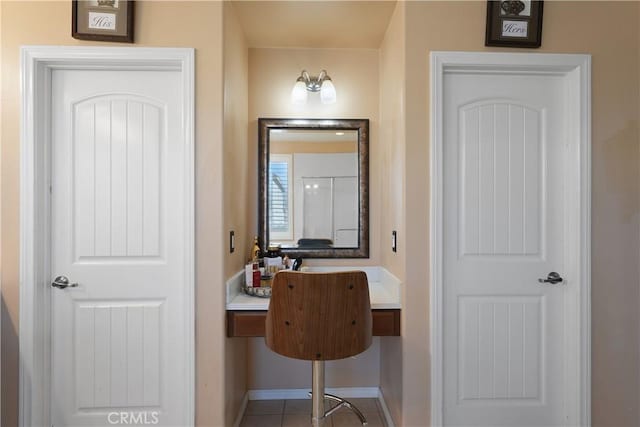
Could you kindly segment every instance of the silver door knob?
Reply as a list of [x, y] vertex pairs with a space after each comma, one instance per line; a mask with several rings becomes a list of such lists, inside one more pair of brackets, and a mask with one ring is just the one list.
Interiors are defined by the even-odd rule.
[[68, 287], [77, 287], [79, 283], [70, 283], [68, 278], [65, 276], [57, 276], [51, 284], [51, 286], [61, 289], [64, 289]]
[[539, 283], [544, 283], [555, 284], [563, 282], [563, 278], [556, 272], [550, 272], [547, 277], [546, 279], [538, 278]]

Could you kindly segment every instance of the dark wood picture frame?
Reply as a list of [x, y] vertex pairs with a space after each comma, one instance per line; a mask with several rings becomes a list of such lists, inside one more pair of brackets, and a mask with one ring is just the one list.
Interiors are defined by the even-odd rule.
[[[91, 1], [83, 0], [72, 0], [72, 37], [76, 39], [98, 41], [119, 42], [134, 43], [134, 0], [95, 0]], [[102, 24], [105, 28], [99, 28]]]
[[487, 0], [487, 14], [485, 46], [515, 47], [528, 48], [537, 48], [541, 46], [542, 32], [543, 0]]

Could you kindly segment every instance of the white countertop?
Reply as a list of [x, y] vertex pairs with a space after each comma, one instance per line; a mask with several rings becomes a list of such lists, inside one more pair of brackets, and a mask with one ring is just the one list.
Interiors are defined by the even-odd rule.
[[[401, 309], [400, 290], [401, 282], [384, 268], [375, 266], [376, 267], [310, 267], [309, 271], [315, 272], [336, 271], [363, 270], [367, 274], [369, 282], [369, 290], [372, 309]], [[270, 299], [250, 296], [243, 293], [240, 289], [244, 283], [244, 270], [231, 277], [227, 283], [227, 299], [226, 310], [268, 310], [269, 300]]]

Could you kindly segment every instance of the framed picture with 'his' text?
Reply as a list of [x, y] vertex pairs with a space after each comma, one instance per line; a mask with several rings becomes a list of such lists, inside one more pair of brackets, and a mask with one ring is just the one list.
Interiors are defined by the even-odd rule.
[[78, 39], [85, 40], [119, 42], [124, 42], [133, 43], [134, 0], [72, 0], [72, 37]]

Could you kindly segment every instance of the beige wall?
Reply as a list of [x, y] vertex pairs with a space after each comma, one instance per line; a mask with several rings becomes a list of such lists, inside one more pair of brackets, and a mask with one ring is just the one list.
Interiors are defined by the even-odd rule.
[[[224, 394], [219, 383], [224, 376], [224, 302], [223, 269], [212, 260], [223, 260], [224, 239], [222, 225], [222, 123], [223, 111], [222, 3], [214, 2], [136, 2], [136, 46], [196, 47], [196, 233], [197, 237], [196, 260], [196, 291], [197, 425], [202, 426], [224, 426]], [[0, 30], [2, 34], [1, 56], [3, 76], [2, 87], [1, 181], [2, 213], [1, 271], [3, 312], [2, 327], [2, 426], [17, 426], [18, 366], [18, 290], [19, 158], [19, 46], [32, 44], [47, 45], [114, 45], [109, 43], [80, 42], [70, 37], [71, 3], [67, 1], [55, 2], [3, 2]]]
[[[250, 184], [248, 180], [249, 171], [248, 151], [254, 147], [247, 138], [248, 88], [248, 49], [242, 29], [237, 19], [235, 11], [231, 3], [224, 3], [224, 160], [223, 165], [224, 175], [224, 201], [223, 208], [225, 240], [225, 267], [224, 278], [228, 278], [244, 267], [252, 240], [252, 224], [256, 214], [246, 207], [251, 204], [248, 198]], [[232, 425], [237, 415], [246, 392], [247, 372], [247, 340], [240, 338], [227, 338], [225, 345], [226, 352], [225, 363], [225, 425]], [[230, 253], [228, 247], [228, 234], [231, 229], [235, 232], [236, 248], [235, 253]], [[218, 392], [224, 391], [219, 387]]]
[[319, 143], [300, 141], [277, 141], [279, 142], [270, 141], [269, 150], [271, 154], [283, 154], [306, 153], [353, 153], [357, 152], [358, 147], [356, 142], [329, 142]]
[[[249, 50], [249, 139], [255, 148], [250, 152], [252, 165], [257, 169], [258, 118], [369, 118], [370, 124], [370, 259], [328, 260], [305, 260], [306, 265], [332, 264], [353, 265], [380, 265], [380, 225], [381, 197], [380, 150], [378, 132], [378, 50], [372, 49], [253, 49]], [[295, 388], [310, 386], [310, 364], [283, 358], [267, 349], [262, 339], [252, 339], [249, 343], [248, 389]], [[379, 349], [377, 343], [365, 353], [355, 358], [331, 363], [327, 367], [327, 386], [379, 386]], [[331, 77], [337, 92], [337, 103], [330, 105], [321, 105], [318, 94], [310, 94], [306, 105], [300, 106], [291, 104], [290, 96], [295, 80], [303, 69], [315, 76], [324, 68]], [[249, 181], [257, 186], [257, 172]], [[257, 188], [253, 187], [253, 194], [257, 201]]]
[[[405, 186], [405, 141], [405, 16], [405, 3], [398, 3], [395, 9], [380, 49], [380, 132], [382, 189], [381, 214], [382, 231], [387, 233], [382, 239], [389, 238], [391, 230], [398, 230], [397, 253], [393, 253], [389, 245], [383, 245], [381, 249], [382, 264], [403, 281], [405, 276], [406, 248], [405, 205], [406, 201]], [[402, 338], [390, 338], [381, 339], [380, 354], [380, 388], [396, 425], [402, 425]], [[405, 309], [401, 323], [405, 323], [407, 318]]]
[[[252, 390], [271, 389], [288, 389], [311, 388], [311, 362], [293, 359], [278, 355], [265, 346], [263, 338], [250, 338], [248, 346], [248, 389]], [[366, 351], [356, 356], [345, 359], [327, 362], [325, 370], [326, 376], [325, 381], [326, 387], [378, 387], [380, 378], [379, 365], [380, 344], [387, 337], [374, 337], [371, 347]]]
[[[258, 118], [368, 118], [370, 123], [370, 257], [366, 259], [334, 260], [309, 260], [306, 264], [380, 265], [380, 178], [380, 152], [378, 132], [378, 49], [304, 49], [250, 48], [249, 55], [249, 140], [255, 149], [251, 152], [250, 164], [254, 166], [255, 172], [248, 182], [254, 183], [253, 194], [257, 202], [257, 164]], [[322, 105], [317, 94], [309, 94], [307, 105], [293, 105], [289, 99], [295, 80], [304, 68], [312, 75], [316, 75], [325, 68], [332, 79], [337, 91], [337, 103], [329, 105]]]
[[224, 171], [225, 182], [224, 197], [224, 219], [226, 233], [234, 229], [236, 240], [236, 251], [232, 254], [226, 249], [225, 277], [229, 277], [241, 270], [247, 260], [254, 238], [252, 227], [257, 217], [257, 212], [247, 210], [247, 204], [253, 202], [249, 197], [249, 189], [256, 185], [248, 179], [252, 165], [248, 162], [249, 152], [256, 149], [257, 143], [248, 139], [248, 46], [232, 3], [227, 2], [224, 6]]
[[638, 2], [545, 2], [542, 47], [536, 50], [486, 49], [484, 45], [486, 2], [406, 2], [406, 21], [406, 197], [407, 253], [405, 295], [403, 310], [405, 314], [403, 345], [403, 421], [405, 425], [425, 425], [430, 413], [425, 405], [429, 398], [428, 310], [424, 309], [429, 300], [428, 268], [429, 98], [429, 51], [437, 50], [592, 53], [592, 144], [593, 148], [592, 259], [592, 409], [594, 426], [640, 426], [638, 398], [640, 394], [639, 320], [639, 274], [638, 267], [640, 236], [638, 209], [640, 192], [638, 121], [639, 68]]
[[[2, 49], [2, 33], [1, 29], [3, 8], [0, 4], [0, 361], [2, 360], [2, 329], [4, 314], [6, 310], [2, 296], [2, 225], [2, 190], [2, 142], [2, 126], [3, 106], [2, 85], [3, 77], [1, 49]], [[2, 392], [4, 382], [2, 380], [2, 367], [0, 362], [0, 426], [2, 424], [3, 416], [2, 418], [3, 412], [2, 408], [3, 406]]]
[[406, 256], [405, 243], [405, 223], [404, 219], [405, 207], [405, 180], [408, 179], [403, 172], [405, 168], [405, 65], [405, 20], [404, 15], [405, 5], [402, 1], [396, 6], [380, 48], [379, 66], [380, 70], [380, 108], [381, 190], [381, 221], [384, 234], [382, 238], [384, 242], [390, 241], [392, 229], [398, 231], [397, 252], [393, 252], [390, 245], [384, 243], [381, 248], [382, 264], [399, 278], [404, 281]]
[[[223, 94], [245, 93], [241, 77], [235, 78], [232, 73], [243, 68], [243, 59], [236, 49], [243, 44], [235, 22], [226, 21], [232, 62], [223, 72], [223, 5], [216, 2], [137, 2], [136, 45], [196, 47], [197, 259], [197, 425], [218, 426], [228, 423], [242, 389], [241, 380], [224, 375], [223, 367], [242, 370], [243, 342], [224, 339], [224, 279], [240, 266], [250, 234], [256, 232], [257, 190], [257, 117], [354, 117], [371, 119], [371, 259], [342, 261], [347, 264], [383, 264], [404, 280], [403, 338], [382, 339], [368, 367], [379, 380], [395, 418], [410, 426], [427, 426], [429, 417], [428, 238], [429, 51], [436, 50], [470, 50], [533, 51], [484, 48], [485, 2], [433, 2], [405, 2], [396, 12], [381, 51], [361, 49], [250, 49], [248, 60], [248, 105], [247, 158], [242, 157], [243, 146], [232, 148], [227, 143], [242, 138], [242, 101], [233, 98], [226, 108], [223, 145]], [[638, 2], [545, 2], [542, 48], [532, 52], [592, 53], [593, 57], [593, 290], [592, 294], [593, 330], [593, 426], [640, 426], [640, 354], [639, 283], [640, 228], [638, 215], [640, 187], [638, 136], [640, 59], [639, 9]], [[1, 268], [3, 313], [2, 324], [2, 426], [17, 424], [18, 322], [18, 285], [19, 65], [18, 46], [25, 44], [91, 44], [70, 38], [70, 4], [66, 2], [1, 2], [2, 111], [1, 116]], [[292, 83], [303, 67], [313, 74], [326, 67], [338, 90], [338, 103], [330, 107], [311, 102], [305, 107], [294, 107], [287, 101]], [[231, 210], [242, 217], [242, 200], [246, 200], [245, 224], [223, 214], [223, 204], [233, 193], [223, 191], [223, 186], [237, 187], [224, 179], [223, 160], [248, 164], [245, 183], [249, 189]], [[238, 256], [225, 256], [229, 228], [244, 235], [237, 242]], [[399, 230], [399, 253], [391, 255], [386, 247], [392, 227]], [[250, 343], [249, 357], [261, 356], [263, 350]], [[220, 385], [222, 377], [233, 394], [226, 399]], [[387, 107], [386, 100], [404, 110], [404, 115]], [[385, 78], [401, 74], [403, 85]], [[395, 374], [402, 365], [401, 391]], [[387, 206], [400, 203], [400, 212]], [[248, 361], [249, 371], [260, 366]], [[222, 269], [213, 260], [224, 259]], [[301, 367], [295, 383], [304, 375]], [[239, 354], [238, 364], [229, 361]], [[233, 179], [243, 180], [242, 172]], [[316, 264], [335, 262], [316, 260]]]

